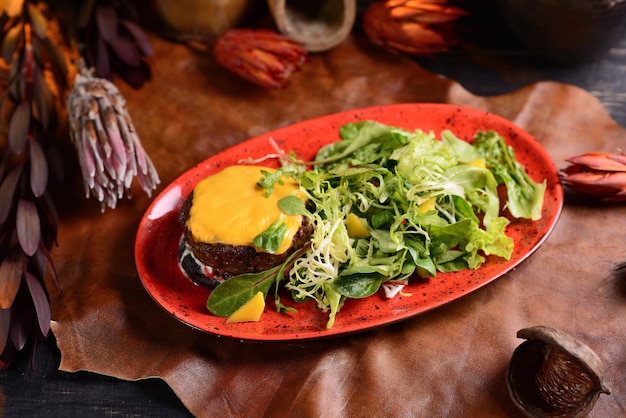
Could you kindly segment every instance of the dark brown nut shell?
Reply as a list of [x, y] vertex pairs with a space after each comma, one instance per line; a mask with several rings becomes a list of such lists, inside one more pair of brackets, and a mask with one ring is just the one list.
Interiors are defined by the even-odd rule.
[[507, 371], [507, 386], [512, 400], [519, 409], [530, 417], [584, 417], [591, 411], [601, 393], [609, 394], [610, 390], [603, 384], [604, 368], [601, 360], [593, 350], [562, 331], [543, 326], [536, 326], [519, 330], [516, 336], [527, 340], [518, 346], [514, 352]]

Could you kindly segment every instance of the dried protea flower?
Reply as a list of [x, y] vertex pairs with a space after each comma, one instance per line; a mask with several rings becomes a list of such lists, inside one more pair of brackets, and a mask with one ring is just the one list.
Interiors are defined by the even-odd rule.
[[128, 83], [135, 88], [141, 87], [152, 75], [147, 60], [152, 54], [152, 47], [149, 39], [137, 23], [137, 15], [130, 2], [111, 0], [85, 0], [82, 4], [79, 12], [77, 25], [84, 44], [84, 54], [89, 65], [95, 68], [95, 74], [99, 77], [111, 80], [113, 70]]
[[87, 198], [92, 194], [102, 203], [102, 210], [107, 206], [115, 208], [117, 203], [125, 194], [130, 197], [130, 188], [134, 175], [138, 178], [140, 186], [149, 196], [159, 182], [158, 175], [150, 159], [144, 150], [127, 109], [125, 100], [113, 83], [105, 79], [94, 77], [84, 64], [79, 63], [74, 85], [68, 97], [67, 106], [71, 138], [76, 148], [82, 172]]
[[219, 64], [249, 81], [269, 89], [285, 88], [292, 73], [300, 69], [307, 59], [307, 51], [299, 44], [282, 36], [271, 30], [232, 29], [227, 31], [218, 37], [214, 46], [213, 55]]
[[371, 42], [391, 50], [419, 56], [431, 56], [437, 53], [446, 51], [461, 40], [452, 22], [469, 13], [458, 7], [448, 5], [446, 0], [389, 0], [372, 3], [365, 11], [362, 18], [363, 30]]
[[566, 159], [571, 164], [560, 172], [563, 184], [578, 192], [589, 195], [595, 196], [606, 202], [626, 202], [626, 155], [622, 153], [618, 154], [602, 152], [590, 152]]

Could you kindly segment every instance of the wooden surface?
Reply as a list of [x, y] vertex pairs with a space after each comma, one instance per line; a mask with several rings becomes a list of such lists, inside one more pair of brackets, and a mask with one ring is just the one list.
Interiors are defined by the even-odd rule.
[[[0, 409], [5, 417], [32, 416], [149, 416], [182, 417], [191, 415], [170, 388], [161, 380], [153, 379], [131, 382], [87, 372], [70, 373], [58, 371], [61, 358], [53, 336], [47, 343], [38, 345], [32, 364], [29, 355], [25, 352], [11, 368], [0, 373]], [[504, 49], [499, 45], [469, 45], [455, 52], [434, 58], [415, 60], [422, 68], [456, 81], [464, 88], [477, 96], [494, 96], [507, 95], [535, 82], [548, 80], [577, 86], [597, 97], [617, 123], [626, 126], [626, 79], [624, 75], [626, 67], [626, 39], [618, 47], [612, 50], [608, 56], [595, 62], [575, 67], [563, 67], [533, 58], [520, 48], [513, 44]], [[615, 250], [616, 257], [624, 253]], [[575, 138], [582, 142], [586, 138]], [[624, 260], [615, 259], [616, 263]]]

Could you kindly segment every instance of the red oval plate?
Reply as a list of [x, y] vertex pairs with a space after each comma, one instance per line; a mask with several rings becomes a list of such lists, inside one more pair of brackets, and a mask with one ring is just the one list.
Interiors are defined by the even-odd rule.
[[[250, 139], [215, 155], [187, 171], [164, 189], [155, 199], [140, 222], [135, 245], [135, 256], [138, 273], [146, 290], [161, 307], [185, 324], [207, 333], [249, 340], [292, 340], [325, 337], [365, 330], [405, 319], [453, 301], [478, 289], [508, 272], [528, 257], [544, 242], [556, 223], [563, 207], [563, 193], [556, 168], [548, 154], [533, 137], [507, 120], [485, 111], [445, 104], [400, 104], [354, 110], [326, 116], [288, 126]], [[412, 130], [417, 128], [438, 134], [448, 128], [463, 140], [471, 140], [477, 130], [496, 130], [515, 149], [517, 158], [525, 167], [534, 180], [541, 181], [546, 178], [548, 184], [541, 221], [513, 220], [506, 233], [515, 240], [515, 249], [510, 261], [491, 257], [480, 269], [449, 273], [439, 273], [436, 278], [409, 284], [402, 294], [388, 300], [381, 292], [368, 298], [346, 301], [331, 329], [326, 329], [327, 315], [311, 303], [291, 303], [288, 297], [282, 301], [293, 306], [299, 311], [293, 314], [280, 314], [275, 311], [272, 297], [268, 297], [268, 306], [259, 322], [226, 324], [225, 318], [213, 316], [206, 309], [205, 304], [210, 292], [191, 283], [179, 270], [177, 259], [177, 249], [182, 230], [178, 215], [185, 198], [202, 178], [247, 158], [259, 158], [276, 151], [270, 145], [270, 137], [285, 151], [294, 151], [301, 159], [310, 160], [321, 146], [339, 140], [338, 131], [343, 124], [362, 120], [371, 120]]]

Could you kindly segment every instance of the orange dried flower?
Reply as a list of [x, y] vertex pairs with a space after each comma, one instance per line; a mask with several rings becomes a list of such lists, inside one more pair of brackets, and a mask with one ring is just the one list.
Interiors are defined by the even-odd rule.
[[560, 172], [563, 184], [578, 192], [599, 197], [604, 201], [609, 202], [626, 202], [626, 155], [601, 152], [593, 152], [579, 155], [566, 159], [571, 164]]
[[213, 55], [219, 64], [249, 81], [269, 89], [285, 88], [292, 73], [299, 70], [307, 58], [307, 51], [297, 43], [282, 36], [271, 30], [232, 29], [224, 33], [217, 39], [213, 51]]
[[453, 24], [458, 18], [468, 14], [464, 9], [446, 4], [446, 0], [389, 0], [373, 3], [366, 9], [363, 15], [363, 28], [366, 35], [371, 42], [389, 49], [420, 56], [431, 56], [439, 52], [443, 52], [459, 42], [460, 38]]

